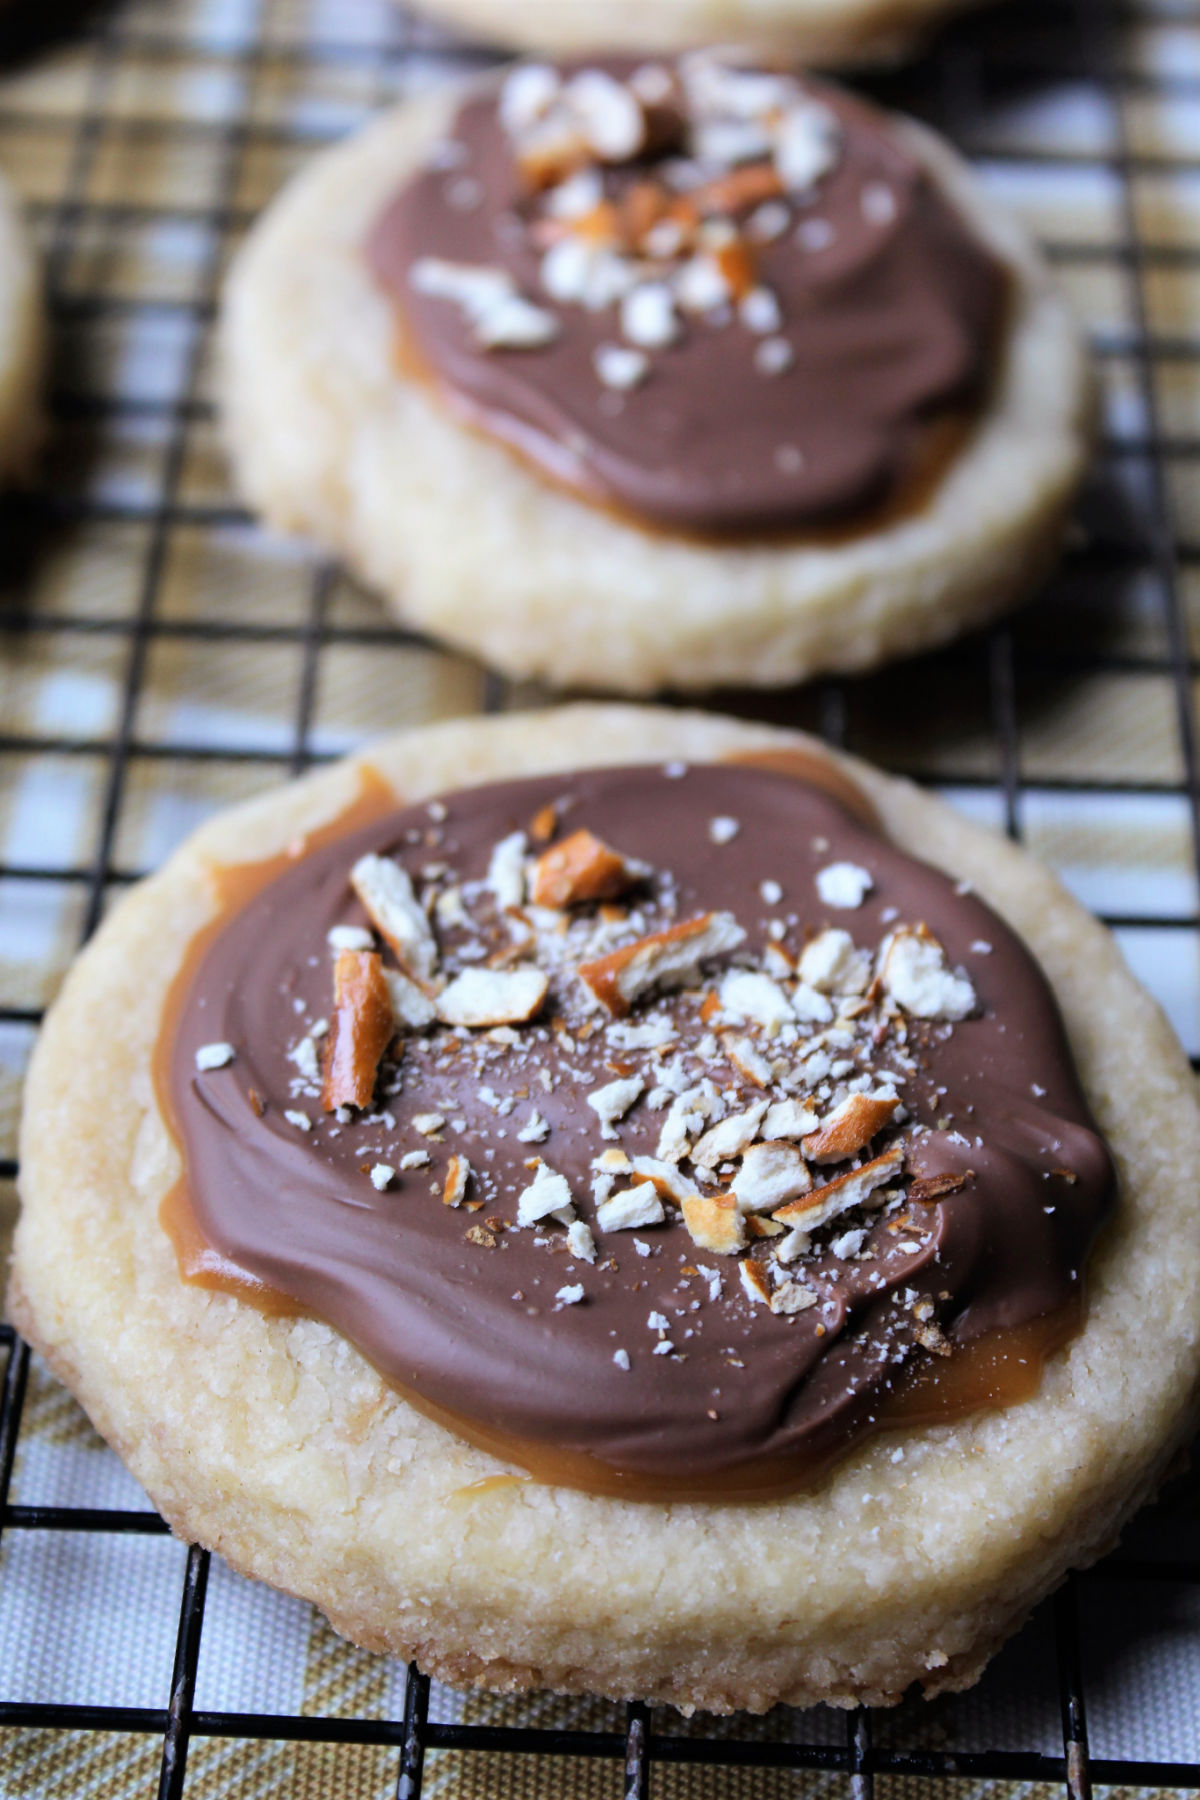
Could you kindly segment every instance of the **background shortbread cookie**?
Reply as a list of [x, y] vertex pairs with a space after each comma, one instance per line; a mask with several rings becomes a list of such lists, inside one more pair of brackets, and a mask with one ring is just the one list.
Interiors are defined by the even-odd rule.
[[704, 42], [739, 41], [763, 50], [793, 55], [812, 66], [890, 62], [912, 52], [929, 30], [973, 0], [766, 0], [616, 0], [616, 5], [602, 0], [421, 0], [426, 13], [485, 41], [553, 54], [591, 50], [599, 45], [636, 51], [666, 51]]
[[38, 265], [18, 199], [8, 182], [0, 175], [0, 480], [9, 480], [26, 474], [41, 433], [42, 419], [39, 397], [44, 353], [44, 326]]
[[1157, 1480], [1193, 1422], [1200, 1356], [1194, 1306], [1200, 1251], [1194, 1184], [1200, 1120], [1191, 1072], [1160, 1012], [1130, 977], [1111, 938], [1036, 863], [907, 785], [845, 759], [897, 843], [973, 884], [1035, 951], [1061, 1003], [1085, 1090], [1119, 1163], [1123, 1200], [1090, 1263], [1087, 1326], [1049, 1364], [1040, 1392], [1017, 1407], [862, 1445], [817, 1494], [755, 1504], [637, 1504], [519, 1483], [476, 1485], [501, 1468], [413, 1411], [328, 1327], [263, 1314], [182, 1282], [157, 1211], [180, 1166], [153, 1097], [149, 1066], [167, 990], [194, 936], [214, 911], [211, 865], [263, 858], [346, 809], [372, 768], [406, 801], [492, 778], [657, 758], [714, 759], [751, 747], [808, 743], [796, 736], [698, 715], [588, 706], [404, 733], [369, 754], [217, 818], [116, 909], [72, 975], [46, 1027], [31, 1069], [22, 1145], [23, 1210], [12, 1286], [15, 1315], [180, 1533], [217, 1547], [237, 1567], [318, 1602], [342, 1631], [368, 1646], [417, 1657], [431, 1672], [496, 1688], [543, 1685], [722, 1708], [896, 1699], [914, 1678], [933, 1691], [969, 1684], [993, 1649], [1069, 1566], [1095, 1557]]
[[362, 248], [373, 223], [446, 126], [460, 96], [446, 95], [400, 106], [357, 138], [314, 160], [255, 228], [230, 273], [222, 330], [223, 426], [240, 486], [251, 504], [279, 527], [304, 531], [342, 554], [403, 619], [475, 653], [507, 674], [635, 692], [736, 683], [776, 685], [823, 671], [861, 669], [948, 639], [1030, 594], [1054, 557], [1087, 453], [1091, 393], [1083, 351], [1068, 310], [1023, 232], [987, 201], [947, 146], [909, 123], [897, 127], [1013, 278], [1011, 316], [990, 401], [931, 495], [911, 514], [831, 545], [755, 539], [716, 545], [639, 527], [550, 484], [503, 446], [456, 422], [427, 387], [398, 370], [396, 308], [371, 277]]

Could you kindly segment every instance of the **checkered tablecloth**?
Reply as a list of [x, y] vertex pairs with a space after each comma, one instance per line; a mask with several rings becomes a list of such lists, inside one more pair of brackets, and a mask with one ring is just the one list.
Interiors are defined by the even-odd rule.
[[[0, 582], [0, 1219], [12, 1225], [19, 1088], [38, 1019], [87, 927], [120, 889], [217, 808], [389, 727], [540, 699], [392, 628], [367, 594], [304, 547], [265, 536], [238, 510], [214, 436], [208, 334], [222, 270], [244, 227], [295, 167], [389, 99], [477, 62], [383, 0], [129, 0], [87, 12], [84, 31], [0, 78], [0, 161], [28, 203], [44, 251], [53, 321], [52, 426], [35, 493], [4, 509]], [[1200, 637], [1200, 6], [1193, 0], [1008, 0], [955, 26], [918, 71], [884, 79], [881, 93], [938, 121], [976, 160], [983, 181], [1041, 235], [1093, 336], [1103, 392], [1105, 446], [1066, 566], [1048, 594], [995, 634], [860, 681], [719, 704], [832, 733], [855, 751], [926, 780], [967, 813], [1019, 834], [1088, 905], [1113, 921], [1131, 964], [1165, 1004], [1191, 1054], [1200, 1054], [1200, 904], [1188, 786], [1193, 670]], [[168, 1537], [10, 1525], [0, 1541], [0, 1704], [165, 1708], [187, 1551]], [[1200, 1622], [1197, 1503], [1187, 1484], [1132, 1529], [1132, 1552], [1171, 1565], [1179, 1580], [1083, 1578], [1075, 1592], [1092, 1757], [1200, 1765]], [[212, 1563], [194, 1705], [205, 1712], [399, 1718], [404, 1670], [346, 1647], [309, 1608], [240, 1579]], [[1063, 1752], [1054, 1611], [1046, 1607], [971, 1695], [875, 1716], [872, 1739], [883, 1750]], [[396, 1791], [395, 1749], [196, 1736], [189, 1751], [188, 1796], [355, 1800]], [[9, 1503], [21, 1507], [144, 1508], [145, 1499], [69, 1398], [33, 1363]], [[124, 1799], [154, 1791], [162, 1748], [157, 1732], [87, 1730], [0, 1727], [0, 1797]], [[612, 1759], [498, 1755], [446, 1749], [428, 1759], [426, 1793], [467, 1797], [616, 1795], [622, 1774]], [[844, 1790], [846, 1775], [677, 1764], [653, 1768], [655, 1795], [769, 1796]], [[433, 1689], [431, 1718], [624, 1731], [623, 1710], [598, 1702], [505, 1702]], [[765, 1721], [671, 1721], [675, 1733], [844, 1746], [843, 1716], [778, 1712]], [[945, 1779], [880, 1776], [883, 1786], [948, 1794]]]

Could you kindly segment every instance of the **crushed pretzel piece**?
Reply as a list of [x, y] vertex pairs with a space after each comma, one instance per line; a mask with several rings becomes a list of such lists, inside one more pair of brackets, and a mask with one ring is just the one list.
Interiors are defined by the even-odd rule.
[[550, 908], [562, 908], [586, 902], [617, 899], [630, 890], [646, 873], [643, 865], [630, 862], [586, 829], [580, 829], [542, 853], [534, 865], [531, 884], [531, 898], [534, 904]]
[[559, 1222], [569, 1225], [575, 1217], [570, 1188], [565, 1177], [545, 1163], [539, 1162], [532, 1183], [521, 1192], [518, 1201], [517, 1225], [523, 1227], [533, 1226], [548, 1217], [555, 1217]]
[[837, 1216], [865, 1202], [878, 1190], [901, 1173], [904, 1152], [898, 1147], [893, 1147], [878, 1157], [802, 1197], [794, 1199], [774, 1212], [773, 1216], [785, 1224], [809, 1233]]
[[522, 296], [511, 274], [497, 266], [453, 263], [437, 257], [427, 256], [419, 258], [410, 267], [408, 281], [415, 291], [456, 305], [470, 326], [474, 343], [482, 349], [539, 347], [556, 340], [561, 328], [556, 315]]
[[636, 1155], [629, 1159], [629, 1166], [635, 1174], [652, 1183], [661, 1195], [679, 1204], [696, 1194], [695, 1186], [681, 1175], [676, 1165], [650, 1156]]
[[437, 1016], [436, 1006], [420, 986], [402, 971], [384, 968], [384, 978], [387, 984], [395, 1022], [417, 1032], [433, 1023]]
[[544, 1002], [549, 986], [547, 975], [535, 968], [508, 970], [468, 968], [452, 980], [436, 1000], [438, 1016], [448, 1025], [481, 1028], [526, 1022], [535, 1016]]
[[770, 1303], [772, 1312], [786, 1316], [793, 1316], [817, 1304], [818, 1297], [814, 1290], [786, 1276], [777, 1286], [771, 1296]]
[[397, 863], [374, 854], [366, 854], [355, 863], [350, 874], [351, 885], [376, 929], [396, 955], [403, 968], [420, 981], [429, 981], [439, 961], [437, 943], [425, 912], [416, 899], [408, 872]]
[[772, 165], [760, 162], [747, 164], [703, 184], [691, 197], [704, 211], [714, 213], [733, 213], [779, 196], [783, 191], [783, 184], [778, 172]]
[[557, 829], [558, 817], [558, 809], [552, 801], [540, 808], [530, 823], [529, 838], [535, 844], [548, 843], [554, 836]]
[[721, 1011], [732, 1020], [750, 1020], [763, 1026], [769, 1036], [775, 1036], [783, 1026], [792, 1023], [795, 1017], [791, 1004], [782, 989], [767, 975], [747, 970], [736, 969], [727, 973], [722, 980], [719, 993]]
[[776, 1261], [781, 1264], [789, 1263], [808, 1252], [811, 1247], [809, 1232], [795, 1227], [789, 1227], [781, 1241], [774, 1245], [773, 1250]]
[[[564, 83], [559, 78], [555, 94], [542, 100], [537, 114], [527, 107], [518, 126], [509, 125], [521, 174], [533, 189], [557, 187], [595, 161], [620, 163], [632, 158], [646, 141], [647, 118], [632, 89], [604, 70], [585, 67]], [[514, 75], [542, 65], [528, 65]]]
[[730, 913], [710, 912], [650, 935], [598, 959], [581, 965], [578, 974], [597, 999], [613, 1016], [624, 1016], [641, 995], [661, 984], [680, 985], [694, 975], [702, 961], [731, 952], [743, 942], [746, 933]]
[[596, 1247], [591, 1229], [585, 1220], [575, 1219], [567, 1225], [566, 1238], [569, 1253], [577, 1259], [593, 1265], [596, 1260]]
[[804, 1021], [826, 1024], [833, 1020], [834, 1012], [832, 1001], [813, 987], [800, 980], [792, 990], [790, 996], [792, 1007], [796, 1017]]
[[331, 949], [336, 952], [347, 949], [368, 950], [375, 948], [374, 939], [370, 931], [362, 927], [346, 925], [338, 925], [331, 928], [327, 933], [326, 941]]
[[500, 840], [495, 846], [490, 857], [486, 880], [486, 885], [501, 910], [520, 907], [525, 903], [526, 891], [525, 860], [526, 840], [524, 832], [517, 831]]
[[614, 1194], [599, 1204], [596, 1215], [597, 1223], [602, 1232], [607, 1232], [639, 1228], [664, 1222], [665, 1214], [661, 1199], [654, 1184], [647, 1181]]
[[968, 976], [950, 969], [943, 945], [923, 927], [900, 927], [886, 939], [879, 952], [877, 971], [884, 990], [906, 1011], [918, 1018], [937, 1018], [958, 1022], [966, 1018], [977, 1006], [976, 994]]
[[912, 1179], [908, 1187], [908, 1200], [928, 1205], [935, 1204], [942, 1199], [961, 1191], [973, 1177], [973, 1170], [960, 1173], [946, 1173]]
[[735, 1200], [728, 1194], [706, 1195], [695, 1194], [684, 1198], [681, 1204], [684, 1222], [693, 1241], [698, 1247], [716, 1254], [734, 1255], [746, 1245], [746, 1233], [743, 1218]]
[[334, 1015], [324, 1047], [322, 1108], [329, 1113], [344, 1105], [362, 1109], [370, 1105], [381, 1060], [394, 1033], [394, 1022], [387, 984], [384, 978], [381, 957], [377, 952], [345, 950], [337, 955], [334, 973]]
[[450, 1207], [458, 1207], [464, 1200], [471, 1174], [471, 1168], [468, 1159], [460, 1154], [455, 1154], [449, 1159], [442, 1194], [443, 1204]]
[[815, 883], [820, 898], [825, 905], [837, 909], [856, 910], [875, 885], [870, 873], [860, 865], [845, 861], [829, 864], [817, 872]]
[[744, 1294], [755, 1304], [770, 1304], [771, 1298], [770, 1280], [763, 1264], [748, 1256], [737, 1265]]
[[692, 1138], [702, 1127], [714, 1110], [714, 1097], [702, 1086], [694, 1086], [677, 1095], [672, 1102], [662, 1126], [656, 1148], [656, 1158], [668, 1162], [678, 1162], [690, 1153]]
[[894, 1093], [882, 1092], [874, 1095], [853, 1092], [828, 1114], [817, 1130], [804, 1138], [803, 1146], [806, 1158], [821, 1165], [849, 1159], [863, 1149], [893, 1117], [901, 1103]]
[[866, 952], [856, 947], [849, 933], [840, 928], [833, 927], [820, 932], [806, 945], [799, 962], [799, 975], [804, 986], [823, 995], [864, 993], [870, 979], [870, 958]]
[[773, 1078], [772, 1066], [748, 1038], [724, 1034], [721, 1040], [727, 1059], [742, 1076], [760, 1088], [765, 1088], [771, 1085]]
[[755, 254], [752, 246], [743, 239], [736, 238], [728, 244], [718, 246], [714, 253], [714, 260], [721, 276], [734, 299], [741, 301], [755, 288], [757, 279]]
[[632, 349], [624, 344], [597, 344], [592, 360], [598, 381], [618, 392], [626, 392], [641, 385], [649, 374], [649, 357], [643, 349]]
[[627, 1113], [642, 1093], [645, 1085], [641, 1077], [633, 1076], [615, 1080], [587, 1095], [587, 1104], [596, 1113], [601, 1125], [601, 1136], [607, 1139], [616, 1139], [615, 1123]]
[[768, 1102], [764, 1100], [738, 1114], [728, 1117], [708, 1130], [692, 1149], [691, 1159], [700, 1168], [713, 1168], [721, 1162], [739, 1155], [752, 1144], [768, 1108]]
[[914, 1338], [921, 1347], [939, 1356], [948, 1356], [952, 1354], [952, 1345], [935, 1320], [919, 1321], [914, 1328]]
[[811, 1187], [811, 1176], [799, 1149], [787, 1142], [766, 1142], [752, 1145], [746, 1152], [730, 1190], [742, 1212], [771, 1211], [786, 1201], [807, 1193]]
[[550, 1134], [551, 1126], [534, 1107], [528, 1118], [516, 1133], [517, 1141], [525, 1143], [542, 1143]]
[[793, 1099], [786, 1099], [770, 1105], [763, 1121], [761, 1135], [767, 1140], [798, 1139], [815, 1130], [819, 1121], [816, 1114], [805, 1102]]
[[752, 1238], [769, 1238], [782, 1237], [786, 1231], [786, 1227], [760, 1213], [746, 1213], [745, 1218], [747, 1233]]

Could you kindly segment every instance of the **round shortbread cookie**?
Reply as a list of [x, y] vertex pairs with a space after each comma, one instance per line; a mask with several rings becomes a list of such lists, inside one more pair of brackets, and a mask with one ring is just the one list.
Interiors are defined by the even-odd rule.
[[7, 180], [0, 176], [0, 481], [16, 480], [27, 473], [43, 429], [39, 397], [44, 357], [44, 325], [37, 260], [18, 199]]
[[216, 818], [116, 907], [72, 973], [46, 1024], [31, 1065], [22, 1138], [22, 1200], [11, 1295], [14, 1316], [183, 1537], [215, 1547], [234, 1567], [313, 1601], [355, 1642], [411, 1658], [442, 1678], [501, 1690], [541, 1686], [721, 1709], [895, 1701], [915, 1679], [931, 1692], [962, 1687], [1064, 1572], [1101, 1554], [1135, 1506], [1152, 1493], [1195, 1419], [1200, 1353], [1196, 1312], [1200, 1238], [1194, 1171], [1200, 1158], [1200, 1114], [1191, 1071], [1160, 1010], [1131, 977], [1111, 937], [1038, 864], [916, 789], [847, 758], [837, 759], [873, 800], [893, 841], [973, 884], [1035, 951], [1062, 1007], [1083, 1085], [1118, 1162], [1122, 1198], [1089, 1263], [1087, 1324], [1048, 1364], [1039, 1393], [1020, 1404], [861, 1443], [818, 1492], [753, 1503], [642, 1503], [493, 1478], [505, 1467], [411, 1409], [334, 1330], [313, 1321], [280, 1318], [182, 1281], [157, 1212], [181, 1165], [155, 1101], [150, 1067], [168, 989], [195, 935], [214, 914], [211, 866], [260, 859], [343, 812], [373, 770], [407, 803], [489, 779], [654, 759], [710, 760], [759, 746], [815, 745], [795, 735], [696, 713], [586, 706], [422, 728]]
[[424, 10], [433, 17], [481, 40], [546, 54], [572, 54], [602, 46], [636, 52], [664, 52], [703, 43], [742, 42], [768, 53], [791, 55], [813, 67], [889, 63], [911, 54], [942, 19], [962, 10], [974, 0], [603, 0], [420, 0]]
[[368, 271], [362, 245], [371, 225], [451, 117], [457, 97], [438, 95], [391, 110], [357, 138], [316, 158], [257, 224], [230, 273], [221, 332], [224, 433], [242, 492], [273, 526], [305, 532], [344, 557], [402, 619], [473, 653], [508, 675], [636, 693], [727, 684], [778, 685], [831, 670], [858, 670], [944, 641], [1029, 596], [1054, 559], [1087, 455], [1091, 389], [1084, 352], [1068, 310], [1023, 231], [985, 198], [950, 149], [914, 124], [898, 126], [1012, 277], [1013, 306], [992, 395], [970, 436], [924, 503], [907, 516], [831, 546], [763, 540], [715, 545], [640, 527], [551, 485], [507, 448], [457, 423], [426, 386], [397, 369], [397, 310]]

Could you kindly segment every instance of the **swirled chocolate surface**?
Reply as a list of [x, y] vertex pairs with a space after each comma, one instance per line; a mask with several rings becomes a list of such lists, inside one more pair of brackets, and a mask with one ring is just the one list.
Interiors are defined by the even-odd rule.
[[[587, 771], [475, 788], [389, 816], [300, 856], [215, 931], [183, 994], [167, 1050], [170, 1098], [197, 1225], [224, 1257], [335, 1326], [405, 1393], [537, 1452], [563, 1450], [684, 1494], [717, 1477], [752, 1488], [763, 1470], [802, 1470], [865, 1427], [913, 1370], [987, 1334], [1055, 1314], [1077, 1298], [1091, 1242], [1115, 1199], [1111, 1160], [1084, 1101], [1054, 1000], [1030, 953], [984, 903], [861, 824], [818, 788], [764, 768], [719, 765]], [[902, 1095], [903, 1108], [856, 1153], [822, 1160], [804, 1140], [817, 1188], [898, 1146], [905, 1157], [890, 1184], [822, 1228], [782, 1267], [779, 1235], [754, 1239], [736, 1256], [700, 1250], [673, 1202], [660, 1223], [605, 1231], [592, 1185], [604, 1151], [655, 1158], [678, 1095], [704, 1093], [713, 1094], [707, 1122], [799, 1095], [824, 1122], [853, 1093]], [[348, 871], [369, 850], [398, 862], [427, 899], [438, 937], [438, 984], [479, 966], [540, 967], [550, 976], [546, 1003], [530, 1023], [494, 1030], [437, 1024], [407, 1034], [382, 1067], [372, 1109], [324, 1113], [316, 1058], [332, 1008], [331, 928], [369, 926]], [[506, 911], [487, 880], [496, 844], [553, 816], [557, 843], [583, 827], [652, 871], [620, 903]], [[747, 936], [675, 990], [650, 989], [615, 1020], [578, 977], [579, 960], [716, 910], [736, 918]], [[967, 1017], [917, 1017], [876, 974], [879, 950], [912, 925], [942, 949], [940, 982]], [[539, 1161], [565, 1178], [576, 1214], [594, 1233], [595, 1262], [573, 1254], [563, 1222], [518, 1225], [519, 1203]], [[846, 932], [861, 965], [823, 1009], [786, 969], [830, 928]], [[731, 970], [773, 975], [793, 1000], [788, 1022], [773, 1029], [729, 1010]], [[636, 1099], [606, 1128], [588, 1098], [615, 1080], [642, 1080]], [[773, 1312], [740, 1274], [752, 1262], [766, 1285], [803, 1290], [802, 1308]], [[443, 1203], [452, 1157], [471, 1163], [464, 1205]], [[687, 1181], [726, 1194], [737, 1158]], [[226, 1045], [232, 1060], [209, 1068], [211, 1045]]]
[[[498, 113], [497, 87], [468, 98], [434, 157], [389, 203], [365, 244], [371, 270], [398, 306], [408, 350], [460, 416], [517, 449], [558, 483], [636, 519], [691, 534], [741, 534], [865, 523], [905, 493], [926, 493], [931, 471], [983, 402], [1003, 329], [1006, 276], [894, 126], [867, 104], [825, 84], [796, 84], [800, 100], [823, 120], [832, 158], [809, 183], [772, 191], [775, 163], [737, 153], [748, 119], [695, 120], [679, 64], [653, 66], [670, 90], [648, 116], [646, 141], [636, 155], [592, 167], [597, 205], [565, 220], [555, 209], [556, 193], [580, 194], [575, 164], [548, 186], [544, 171], [532, 182]], [[551, 321], [546, 342], [483, 348], [468, 307], [454, 302], [439, 279], [428, 292], [417, 277], [433, 266], [498, 273]], [[564, 233], [592, 255], [586, 299], [578, 300], [562, 260]], [[660, 292], [633, 320], [605, 291], [627, 291], [631, 275]], [[608, 62], [605, 71], [627, 78], [633, 65]], [[719, 285], [702, 304], [715, 266]]]

